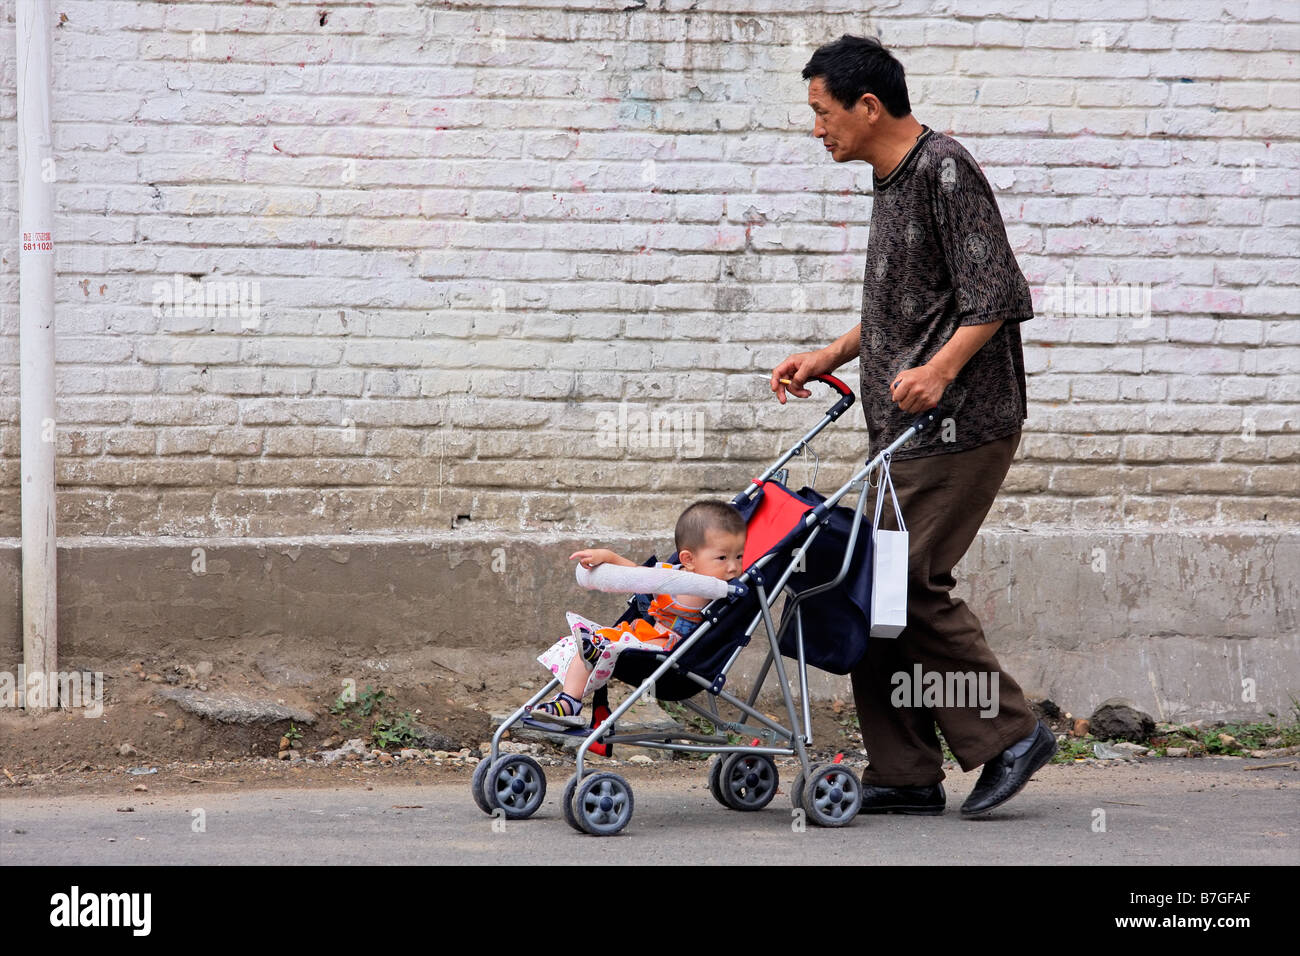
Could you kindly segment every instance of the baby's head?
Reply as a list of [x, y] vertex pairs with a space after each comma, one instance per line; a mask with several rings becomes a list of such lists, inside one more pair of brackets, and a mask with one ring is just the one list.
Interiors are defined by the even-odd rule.
[[739, 576], [743, 570], [743, 554], [747, 529], [744, 519], [734, 507], [726, 502], [711, 500], [701, 500], [690, 505], [679, 517], [675, 530], [675, 543], [682, 566], [686, 570], [725, 580]]

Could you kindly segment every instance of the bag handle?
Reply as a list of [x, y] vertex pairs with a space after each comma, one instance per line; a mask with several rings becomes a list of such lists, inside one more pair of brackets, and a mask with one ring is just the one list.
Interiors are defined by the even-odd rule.
[[884, 456], [878, 489], [873, 522], [873, 537], [878, 528], [884, 501], [884, 494], [886, 485], [893, 501], [895, 516], [899, 531], [906, 532], [907, 530], [895, 491], [890, 470], [891, 457], [887, 452]]

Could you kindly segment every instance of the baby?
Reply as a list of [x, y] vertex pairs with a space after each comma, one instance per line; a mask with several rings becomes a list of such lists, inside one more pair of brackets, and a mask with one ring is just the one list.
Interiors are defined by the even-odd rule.
[[[573, 613], [568, 615], [573, 635], [565, 637], [537, 659], [555, 676], [563, 676], [563, 691], [554, 698], [535, 707], [528, 716], [536, 722], [566, 727], [583, 726], [581, 699], [608, 681], [619, 653], [628, 648], [670, 650], [702, 622], [702, 608], [709, 603], [705, 598], [659, 594], [647, 603], [642, 598], [640, 610], [654, 620], [639, 619], [610, 628], [601, 627]], [[722, 501], [703, 500], [691, 504], [680, 516], [674, 529], [679, 565], [660, 564], [724, 580], [731, 580], [742, 574], [747, 525], [735, 507]], [[638, 564], [604, 548], [578, 551], [570, 556], [589, 569], [606, 563], [637, 568]]]

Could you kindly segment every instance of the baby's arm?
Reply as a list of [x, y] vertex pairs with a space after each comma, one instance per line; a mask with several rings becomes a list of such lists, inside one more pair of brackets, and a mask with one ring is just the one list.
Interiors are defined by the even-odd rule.
[[601, 564], [610, 564], [628, 567], [640, 567], [638, 563], [623, 557], [614, 552], [607, 549], [584, 549], [576, 552], [570, 556], [570, 560], [578, 559], [582, 566], [590, 570]]

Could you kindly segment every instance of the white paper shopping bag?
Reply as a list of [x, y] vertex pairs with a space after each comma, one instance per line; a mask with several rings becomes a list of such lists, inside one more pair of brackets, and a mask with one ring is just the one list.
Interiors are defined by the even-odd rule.
[[[870, 637], [895, 638], [901, 633], [907, 622], [907, 598], [909, 537], [892, 483], [888, 455], [883, 463], [873, 523], [873, 569]], [[893, 503], [898, 531], [881, 530], [879, 526], [886, 485]]]

